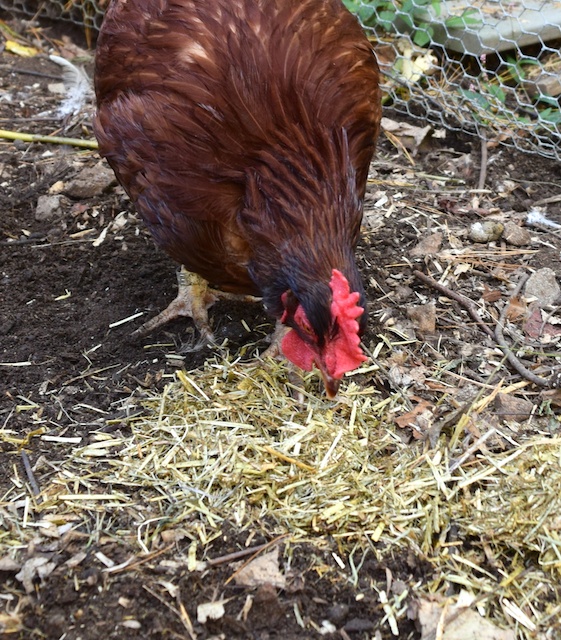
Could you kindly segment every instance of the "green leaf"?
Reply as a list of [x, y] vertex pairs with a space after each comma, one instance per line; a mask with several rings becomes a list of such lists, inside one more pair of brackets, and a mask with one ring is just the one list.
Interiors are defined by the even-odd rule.
[[490, 109], [490, 104], [486, 97], [483, 94], [468, 90], [460, 88], [460, 92], [467, 100], [467, 101], [476, 103], [480, 107], [486, 110]]
[[454, 29], [460, 29], [468, 27], [480, 26], [482, 24], [480, 15], [478, 10], [474, 9], [468, 9], [463, 12], [461, 16], [451, 16], [446, 19], [444, 23], [447, 28]]
[[343, 0], [343, 3], [348, 10], [356, 14], [361, 5], [361, 3], [356, 0]]
[[421, 47], [425, 47], [431, 42], [434, 31], [433, 27], [428, 25], [415, 31], [413, 38], [415, 44]]
[[551, 108], [548, 108], [540, 112], [540, 119], [549, 123], [556, 124], [561, 123], [561, 113], [559, 109], [555, 110]]
[[539, 101], [541, 103], [543, 103], [551, 105], [555, 110], [559, 110], [559, 104], [557, 99], [551, 96], [541, 95]]
[[366, 26], [374, 26], [377, 22], [375, 8], [371, 6], [361, 6], [356, 13], [362, 24]]
[[381, 11], [378, 15], [377, 19], [377, 23], [383, 28], [387, 31], [391, 31], [394, 23], [396, 19], [396, 13], [394, 9], [394, 11], [390, 11], [384, 10], [386, 11]]
[[491, 95], [504, 104], [506, 100], [506, 95], [504, 91], [501, 86], [495, 85], [486, 85], [486, 89], [487, 89], [490, 95]]

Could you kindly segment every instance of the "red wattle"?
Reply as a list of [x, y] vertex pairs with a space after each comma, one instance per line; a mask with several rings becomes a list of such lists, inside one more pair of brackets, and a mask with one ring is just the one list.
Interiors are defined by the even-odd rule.
[[298, 335], [295, 330], [291, 329], [285, 336], [281, 343], [281, 349], [286, 358], [297, 366], [304, 370], [309, 371], [313, 368], [316, 354], [314, 352]]

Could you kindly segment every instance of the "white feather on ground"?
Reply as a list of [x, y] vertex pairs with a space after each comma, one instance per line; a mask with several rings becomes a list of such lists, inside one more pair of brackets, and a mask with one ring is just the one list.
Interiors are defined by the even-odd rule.
[[93, 97], [93, 87], [90, 79], [84, 70], [64, 58], [54, 55], [49, 55], [50, 60], [54, 62], [62, 68], [63, 80], [65, 91], [65, 96], [58, 109], [58, 115], [62, 118], [80, 113], [86, 105]]

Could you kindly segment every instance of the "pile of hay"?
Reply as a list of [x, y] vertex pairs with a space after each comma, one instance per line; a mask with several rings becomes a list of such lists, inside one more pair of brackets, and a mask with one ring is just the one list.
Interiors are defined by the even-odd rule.
[[[372, 386], [357, 386], [350, 375], [336, 402], [318, 396], [318, 379], [313, 372], [294, 385], [286, 365], [271, 361], [243, 363], [218, 356], [193, 373], [178, 371], [161, 396], [143, 399], [141, 414], [110, 425], [115, 431], [95, 430], [88, 445], [64, 449], [67, 456], [47, 472], [38, 465], [40, 495], [31, 500], [20, 477], [13, 491], [1, 501], [4, 524], [0, 552], [26, 545], [41, 527], [65, 526], [89, 531], [93, 537], [111, 532], [138, 542], [140, 553], [156, 549], [171, 531], [185, 530], [203, 546], [219, 534], [224, 520], [242, 528], [256, 527], [272, 536], [286, 534], [295, 540], [332, 536], [338, 543], [341, 557], [351, 557], [357, 548], [370, 548], [379, 558], [406, 550], [435, 566], [431, 582], [417, 585], [416, 595], [444, 594], [452, 584], [476, 597], [478, 610], [507, 628], [518, 628], [519, 637], [532, 637], [537, 628], [547, 628], [561, 613], [559, 578], [561, 571], [561, 438], [536, 435], [522, 443], [513, 442], [493, 454], [489, 432], [467, 450], [461, 445], [467, 410], [433, 448], [420, 441], [407, 442], [394, 418], [405, 411], [402, 393], [384, 397]], [[387, 604], [396, 620], [406, 614], [403, 592]], [[347, 569], [356, 576], [360, 569], [351, 560]], [[494, 428], [491, 435], [503, 444], [507, 441]], [[358, 372], [364, 380], [375, 367]]]

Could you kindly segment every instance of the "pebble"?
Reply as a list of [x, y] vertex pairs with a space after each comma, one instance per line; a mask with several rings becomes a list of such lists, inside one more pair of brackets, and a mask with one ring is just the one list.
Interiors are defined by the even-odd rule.
[[89, 198], [100, 195], [117, 181], [113, 172], [104, 162], [101, 161], [94, 166], [82, 169], [79, 174], [65, 185], [64, 192], [71, 197], [83, 199]]
[[57, 195], [42, 195], [39, 196], [35, 212], [35, 220], [40, 221], [50, 220], [54, 218], [62, 216], [61, 200], [61, 196]]
[[525, 246], [531, 244], [531, 235], [527, 228], [519, 226], [519, 225], [512, 221], [505, 222], [503, 237], [508, 244], [515, 246]]
[[524, 399], [515, 397], [511, 395], [499, 393], [495, 399], [495, 409], [498, 416], [503, 420], [507, 421], [512, 420], [518, 422], [522, 422], [526, 420], [530, 417], [533, 407], [533, 403]]
[[487, 220], [483, 222], [476, 222], [471, 225], [469, 233], [469, 237], [473, 242], [484, 243], [492, 242], [498, 240], [501, 236], [504, 230], [504, 225], [497, 221], [491, 220]]
[[423, 305], [419, 305], [409, 306], [405, 309], [408, 316], [418, 330], [423, 334], [434, 334], [436, 329], [436, 309], [434, 301]]
[[554, 304], [561, 296], [561, 288], [556, 278], [555, 272], [551, 268], [545, 267], [533, 273], [525, 284], [524, 294], [526, 298], [536, 298], [541, 308]]
[[327, 615], [328, 619], [333, 623], [340, 626], [342, 625], [348, 616], [350, 609], [348, 605], [341, 603], [336, 603], [328, 609]]

